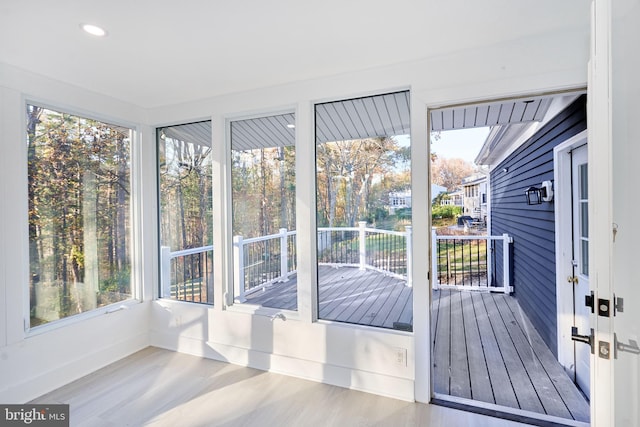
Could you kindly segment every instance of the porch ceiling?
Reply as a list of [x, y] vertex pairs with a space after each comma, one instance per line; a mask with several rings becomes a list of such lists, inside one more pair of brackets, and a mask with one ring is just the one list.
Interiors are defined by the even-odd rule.
[[552, 97], [527, 97], [519, 99], [442, 108], [431, 110], [430, 115], [431, 131], [441, 131], [522, 123], [540, 121], [545, 115], [551, 103]]
[[[317, 104], [315, 108], [316, 112], [316, 143], [335, 141], [409, 134], [410, 128], [409, 91]], [[554, 96], [541, 96], [509, 100], [441, 108], [430, 111], [431, 131], [443, 131], [479, 127], [531, 123], [541, 121], [549, 109]], [[231, 121], [231, 145], [234, 150], [246, 150], [273, 147], [291, 146], [295, 144], [295, 128], [289, 126], [295, 124], [295, 113]], [[211, 121], [200, 122], [164, 128], [165, 135], [172, 138], [207, 146], [211, 146]]]
[[316, 143], [376, 137], [380, 137], [410, 134], [410, 126], [409, 91], [395, 93], [324, 103], [316, 105]]
[[211, 129], [211, 121], [201, 121], [203, 122], [198, 122], [161, 128], [160, 131], [165, 137], [197, 145], [211, 147], [212, 134]]
[[231, 122], [231, 145], [233, 150], [246, 150], [275, 147], [290, 146], [295, 145], [295, 128], [290, 126], [295, 126], [295, 117], [294, 113], [264, 117], [241, 120]]

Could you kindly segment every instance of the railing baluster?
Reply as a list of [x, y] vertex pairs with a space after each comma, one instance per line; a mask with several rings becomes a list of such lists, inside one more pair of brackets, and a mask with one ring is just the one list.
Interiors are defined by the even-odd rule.
[[190, 277], [189, 283], [190, 283], [191, 299], [192, 303], [195, 299], [194, 286], [194, 277], [193, 279], [194, 273], [193, 275], [194, 270], [193, 255], [189, 256], [190, 263], [189, 261]]

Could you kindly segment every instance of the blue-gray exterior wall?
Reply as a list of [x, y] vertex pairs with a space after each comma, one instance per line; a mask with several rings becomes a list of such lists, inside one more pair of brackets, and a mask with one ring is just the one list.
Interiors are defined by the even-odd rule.
[[[531, 186], [540, 187], [542, 182], [548, 180], [553, 181], [554, 176], [553, 151], [554, 147], [586, 129], [586, 95], [582, 95], [575, 101], [543, 127], [494, 169], [490, 176], [491, 196], [491, 235], [510, 234], [513, 238], [511, 265], [511, 282], [514, 288], [514, 294], [523, 310], [530, 319], [550, 349], [557, 355], [557, 329], [555, 259], [555, 236], [554, 201], [535, 205], [526, 205], [525, 190]], [[495, 277], [502, 278], [503, 270], [501, 263], [495, 263]], [[502, 260], [502, 245], [495, 245], [495, 259]]]

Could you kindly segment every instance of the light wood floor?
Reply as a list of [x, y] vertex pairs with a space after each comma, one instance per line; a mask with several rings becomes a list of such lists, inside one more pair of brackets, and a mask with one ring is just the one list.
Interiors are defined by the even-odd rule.
[[406, 402], [238, 366], [150, 347], [59, 389], [38, 398], [32, 403], [70, 403], [71, 426], [106, 427], [143, 426], [248, 426], [265, 427], [276, 426], [335, 427], [352, 426], [478, 426], [493, 426], [500, 427], [524, 425], [508, 421], [437, 406]]
[[[332, 320], [356, 324], [387, 328], [410, 327], [413, 320], [412, 288], [407, 286], [405, 280], [389, 276], [373, 270], [361, 270], [355, 267], [342, 267], [320, 266], [318, 270], [319, 302], [319, 318], [326, 320]], [[297, 310], [297, 276], [293, 275], [288, 282], [275, 284], [262, 290], [247, 295], [248, 302], [266, 307]]]
[[432, 335], [434, 342], [434, 391], [438, 393], [583, 422], [588, 422], [590, 413], [589, 404], [552, 354], [513, 297], [502, 294], [440, 290], [433, 292], [432, 311]]

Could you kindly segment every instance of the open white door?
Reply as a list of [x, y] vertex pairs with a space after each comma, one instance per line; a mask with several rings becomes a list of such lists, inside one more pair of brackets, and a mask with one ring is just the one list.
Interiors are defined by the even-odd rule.
[[590, 317], [593, 310], [585, 305], [585, 297], [591, 296], [589, 264], [589, 200], [587, 131], [585, 130], [554, 148], [555, 211], [556, 235], [556, 287], [558, 315], [558, 359], [567, 372], [586, 396], [590, 397], [590, 369], [591, 347], [586, 343], [572, 339], [572, 333], [587, 336], [581, 339], [587, 341], [592, 327]]
[[638, 343], [640, 339], [640, 281], [638, 277], [640, 233], [638, 188], [640, 183], [640, 56], [636, 46], [640, 38], [640, 0], [616, 0], [611, 2], [612, 7], [611, 58], [611, 86], [613, 166], [613, 221], [612, 225], [613, 241], [613, 284], [611, 297], [617, 299], [618, 307], [617, 314], [613, 317], [614, 349], [613, 359], [614, 369], [614, 426], [640, 426], [640, 349]]
[[[590, 319], [591, 309], [585, 305], [585, 296], [590, 295], [589, 278], [589, 238], [588, 227], [589, 221], [588, 204], [589, 200], [588, 181], [587, 146], [583, 145], [571, 151], [572, 210], [572, 248], [573, 258], [571, 263], [573, 272], [572, 280], [573, 284], [573, 327], [576, 333], [590, 334]], [[591, 348], [589, 344], [573, 340], [573, 355], [575, 370], [575, 381], [586, 396], [590, 396], [590, 358]]]
[[640, 226], [638, 220], [640, 209], [638, 193], [640, 170], [640, 57], [636, 47], [640, 37], [640, 0], [594, 0], [594, 9], [589, 90], [590, 101], [589, 118], [589, 182], [591, 187], [590, 270], [599, 308], [608, 304], [610, 308], [609, 316], [595, 314], [592, 318], [595, 329], [595, 355], [592, 359], [591, 389], [592, 393], [592, 424], [598, 426], [640, 426], [640, 358], [638, 344], [640, 337], [640, 285], [637, 273], [639, 262]]

